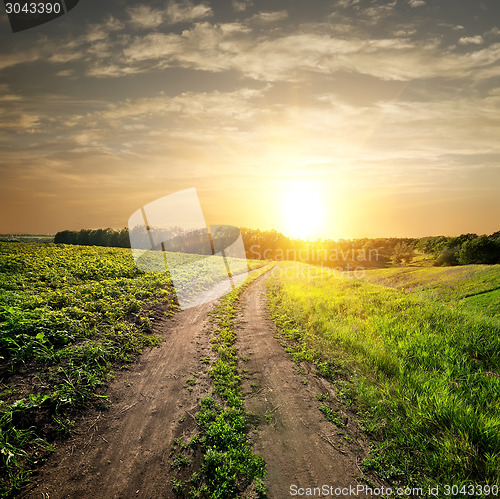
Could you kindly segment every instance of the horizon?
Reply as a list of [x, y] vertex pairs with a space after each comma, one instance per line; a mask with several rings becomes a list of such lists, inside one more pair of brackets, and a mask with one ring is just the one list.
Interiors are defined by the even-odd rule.
[[444, 0], [438, 6], [425, 0], [395, 0], [376, 5], [368, 0], [341, 0], [337, 2], [276, 0], [271, 6], [262, 0], [152, 1], [145, 6], [126, 0], [111, 0], [102, 5], [83, 1], [62, 17], [32, 29], [12, 34], [6, 15], [0, 16], [0, 218], [0, 233], [51, 233], [88, 227], [125, 227], [130, 214], [154, 200], [195, 186], [208, 225], [219, 224], [275, 230], [292, 238], [344, 240], [383, 237], [419, 238], [431, 235], [490, 234], [496, 231], [500, 215], [500, 5], [495, 1]]
[[[450, 238], [457, 237], [461, 235], [472, 234], [476, 234], [478, 237], [483, 236], [490, 236], [500, 231], [500, 229], [489, 233], [472, 232], [457, 234], [437, 234], [422, 236], [390, 236], [384, 235], [372, 237], [363, 236], [352, 238], [342, 238], [342, 237], [335, 239], [329, 237], [313, 239], [305, 239], [295, 238], [284, 233], [276, 229], [270, 229], [266, 230], [248, 227], [238, 227], [239, 230], [245, 229], [247, 230], [254, 231], [269, 232], [274, 231], [283, 236], [291, 240], [300, 241], [307, 243], [314, 243], [324, 241], [338, 242], [343, 241], [351, 241], [366, 239], [422, 239], [436, 237], [443, 237]], [[110, 229], [114, 231], [118, 231], [124, 229], [129, 229], [126, 227], [119, 228], [107, 227], [98, 227], [92, 228], [89, 227], [85, 228], [73, 230], [71, 229], [63, 229], [54, 233], [0, 233], [0, 237], [6, 236], [10, 236], [14, 237], [19, 236], [34, 236], [54, 237], [58, 232], [62, 232], [67, 230], [77, 232], [83, 230], [101, 230]]]

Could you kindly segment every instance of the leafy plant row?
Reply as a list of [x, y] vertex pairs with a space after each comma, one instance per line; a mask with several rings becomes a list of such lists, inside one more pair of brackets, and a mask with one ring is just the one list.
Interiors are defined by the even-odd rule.
[[166, 274], [145, 274], [137, 270], [129, 250], [113, 248], [94, 248], [45, 244], [0, 243], [0, 377], [0, 495], [8, 495], [19, 489], [29, 477], [32, 469], [51, 449], [51, 443], [69, 432], [84, 407], [94, 403], [104, 408], [108, 403], [103, 391], [115, 365], [127, 364], [137, 356], [144, 346], [160, 344], [161, 339], [151, 332], [160, 309], [170, 314], [178, 308], [171, 283]]

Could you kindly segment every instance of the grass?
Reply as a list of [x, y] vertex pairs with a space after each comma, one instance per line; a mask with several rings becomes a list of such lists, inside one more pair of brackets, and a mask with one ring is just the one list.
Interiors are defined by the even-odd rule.
[[430, 268], [409, 267], [366, 271], [366, 281], [391, 287], [402, 291], [408, 294], [420, 295], [432, 300], [450, 303], [460, 302], [460, 306], [475, 312], [493, 316], [500, 314], [500, 265], [468, 265], [470, 266]]
[[[244, 409], [240, 377], [237, 366], [238, 362], [234, 321], [241, 292], [267, 269], [263, 269], [249, 279], [241, 286], [221, 299], [218, 306], [210, 313], [215, 325], [211, 341], [213, 350], [217, 355], [208, 372], [213, 384], [213, 396], [206, 396], [199, 402], [199, 409], [195, 416], [197, 424], [197, 433], [185, 444], [179, 443], [174, 450], [174, 455], [194, 454], [198, 452], [201, 456], [201, 463], [198, 469], [191, 473], [190, 479], [181, 483], [179, 478], [175, 478], [173, 489], [176, 494], [192, 497], [208, 497], [212, 499], [234, 499], [242, 496], [252, 483], [257, 497], [266, 498], [266, 491], [263, 482], [267, 466], [262, 458], [252, 453], [247, 438], [248, 427], [247, 416]], [[205, 358], [201, 358], [200, 362], [206, 365]]]
[[[296, 267], [297, 272], [289, 271], [269, 282], [269, 304], [275, 321], [284, 334], [295, 341], [295, 358], [316, 363], [318, 372], [334, 380], [348, 399], [353, 399], [362, 413], [365, 427], [377, 443], [365, 465], [393, 483], [431, 485], [439, 483], [500, 485], [500, 371], [500, 320], [461, 306], [462, 302], [451, 299], [474, 293], [469, 278], [463, 280], [463, 290], [456, 282], [445, 300], [436, 300], [428, 293], [408, 292], [351, 278], [341, 278], [319, 269], [300, 274], [301, 267]], [[499, 267], [480, 272], [477, 278], [483, 288], [494, 286], [500, 278]], [[423, 285], [443, 281], [442, 269], [422, 269]], [[377, 279], [394, 279], [398, 272], [391, 269], [392, 274], [377, 270]], [[465, 273], [477, 273], [476, 266], [460, 269]], [[418, 279], [412, 274], [412, 283], [418, 284]]]
[[341, 420], [338, 413], [335, 413], [328, 405], [324, 404], [319, 407], [320, 412], [322, 412], [325, 417], [328, 421], [332, 422], [338, 426], [341, 427], [345, 426], [343, 422]]

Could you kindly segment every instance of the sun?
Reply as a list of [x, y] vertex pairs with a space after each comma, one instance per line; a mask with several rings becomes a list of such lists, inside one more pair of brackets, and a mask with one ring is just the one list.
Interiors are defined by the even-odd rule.
[[290, 237], [306, 240], [319, 238], [324, 230], [326, 206], [321, 188], [313, 183], [305, 182], [297, 182], [285, 189], [282, 195], [281, 205], [284, 228], [284, 232]]

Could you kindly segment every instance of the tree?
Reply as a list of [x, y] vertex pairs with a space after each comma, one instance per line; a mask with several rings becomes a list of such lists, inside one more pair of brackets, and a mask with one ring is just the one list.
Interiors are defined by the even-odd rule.
[[500, 263], [500, 243], [496, 240], [491, 239], [484, 235], [465, 242], [464, 241], [458, 254], [458, 259], [459, 263], [464, 265], [469, 264], [489, 264]]
[[447, 246], [441, 250], [434, 263], [435, 266], [455, 266], [459, 264], [458, 257], [458, 253], [460, 249], [460, 246], [455, 246], [451, 247]]
[[408, 242], [404, 241], [399, 241], [394, 248], [392, 256], [394, 263], [398, 264], [404, 261], [407, 266], [413, 260], [414, 256], [414, 248]]
[[54, 239], [54, 243], [59, 244], [77, 244], [77, 232], [75, 231], [65, 230], [59, 232], [55, 234]]

